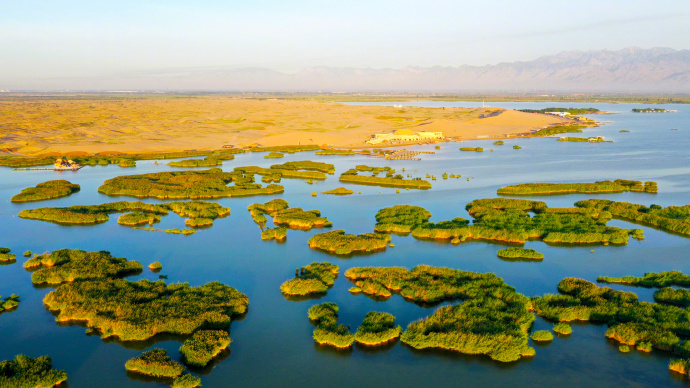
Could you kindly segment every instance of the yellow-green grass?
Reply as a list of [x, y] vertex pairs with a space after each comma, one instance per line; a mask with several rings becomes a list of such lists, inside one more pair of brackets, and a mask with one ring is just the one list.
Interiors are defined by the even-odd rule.
[[231, 342], [227, 331], [221, 330], [198, 330], [191, 337], [184, 341], [179, 350], [185, 364], [197, 367], [205, 367], [215, 356], [228, 347]]
[[80, 321], [99, 332], [102, 338], [116, 337], [123, 341], [138, 341], [148, 339], [159, 333], [188, 335], [200, 329], [210, 329], [227, 330], [234, 315], [246, 313], [249, 301], [246, 295], [224, 284], [213, 282], [197, 287], [191, 287], [186, 283], [166, 285], [163, 281], [152, 282], [145, 280], [130, 282], [123, 279], [106, 279], [63, 284], [43, 298], [44, 303], [49, 310], [55, 313], [57, 322]]
[[497, 194], [502, 195], [532, 195], [573, 194], [610, 193], [617, 193], [630, 191], [639, 192], [656, 193], [658, 190], [657, 183], [650, 181], [646, 182], [636, 181], [618, 179], [614, 181], [599, 181], [592, 183], [528, 183], [504, 187], [497, 190]]
[[184, 374], [174, 379], [171, 385], [171, 388], [193, 388], [201, 386], [201, 380], [199, 377], [188, 374]]
[[56, 386], [67, 380], [68, 377], [66, 372], [61, 370], [54, 370], [52, 366], [52, 359], [47, 356], [43, 356], [35, 358], [20, 354], [13, 359], [0, 362], [0, 387], [33, 388], [48, 388]]
[[266, 159], [273, 159], [280, 158], [284, 157], [284, 154], [279, 152], [271, 152], [263, 157]]
[[140, 272], [143, 268], [141, 264], [135, 261], [129, 261], [124, 258], [112, 257], [108, 251], [93, 252], [71, 249], [60, 249], [47, 254], [37, 255], [23, 264], [26, 269], [37, 269], [32, 273], [31, 278], [33, 284], [58, 284], [68, 282], [102, 279], [112, 279]]
[[514, 259], [519, 259], [542, 260], [545, 256], [533, 249], [529, 249], [517, 247], [512, 247], [508, 248], [502, 249], [497, 252], [497, 256], [501, 258]]
[[316, 328], [313, 333], [313, 337], [316, 342], [322, 345], [332, 346], [336, 348], [343, 349], [351, 347], [355, 339], [353, 334], [349, 332], [349, 327], [337, 323], [339, 307], [334, 303], [328, 302], [313, 306], [309, 309], [308, 314], [309, 318], [312, 323], [316, 324]]
[[339, 266], [325, 262], [321, 263], [315, 262], [299, 269], [299, 273], [294, 278], [283, 283], [280, 288], [283, 295], [290, 296], [302, 296], [306, 295], [326, 293], [329, 288], [332, 287], [339, 271]]
[[362, 323], [358, 328], [354, 336], [356, 342], [364, 345], [371, 346], [381, 345], [397, 339], [400, 335], [402, 331], [401, 327], [395, 325], [395, 318], [392, 314], [381, 312], [369, 312], [365, 317]]
[[17, 194], [11, 198], [11, 202], [23, 202], [38, 201], [64, 197], [68, 196], [80, 190], [80, 185], [72, 183], [66, 180], [53, 180], [41, 183], [32, 188], [23, 189], [21, 193]]
[[309, 239], [308, 243], [311, 248], [318, 249], [331, 253], [339, 255], [345, 255], [353, 253], [370, 252], [384, 250], [390, 242], [391, 238], [389, 234], [367, 233], [358, 235], [350, 234], [346, 234], [344, 230], [337, 230], [315, 235]]
[[532, 333], [531, 338], [533, 341], [542, 342], [548, 342], [553, 340], [553, 335], [550, 331], [546, 330], [540, 330]]
[[584, 201], [578, 201], [575, 205], [581, 208], [592, 209], [609, 213], [614, 217], [657, 227], [666, 230], [686, 235], [690, 235], [690, 205], [662, 207], [654, 204], [648, 207], [644, 205], [600, 199], [591, 199]]
[[180, 376], [184, 370], [184, 366], [173, 360], [168, 356], [166, 350], [160, 349], [152, 349], [144, 353], [129, 360], [125, 363], [125, 367], [128, 371], [160, 378], [174, 378]]
[[0, 298], [0, 312], [4, 312], [12, 310], [16, 308], [19, 304], [19, 296], [14, 294], [11, 295], [11, 296], [3, 299], [1, 295]]
[[324, 191], [323, 190], [322, 194], [343, 195], [350, 195], [354, 193], [354, 191], [346, 188], [344, 187], [340, 187], [332, 190]]

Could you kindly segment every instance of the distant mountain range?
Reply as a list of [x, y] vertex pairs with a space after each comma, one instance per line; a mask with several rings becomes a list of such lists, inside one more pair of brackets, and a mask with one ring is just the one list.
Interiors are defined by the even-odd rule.
[[209, 91], [364, 92], [460, 92], [483, 91], [508, 92], [663, 92], [690, 93], [690, 50], [677, 50], [669, 48], [645, 48], [629, 47], [618, 51], [603, 50], [581, 51], [569, 51], [524, 62], [509, 62], [486, 66], [430, 67], [407, 67], [396, 69], [317, 67], [306, 68], [292, 75], [264, 68], [203, 68], [141, 73], [101, 78], [89, 78], [45, 80], [45, 86], [34, 85], [30, 88], [49, 89], [153, 90]]

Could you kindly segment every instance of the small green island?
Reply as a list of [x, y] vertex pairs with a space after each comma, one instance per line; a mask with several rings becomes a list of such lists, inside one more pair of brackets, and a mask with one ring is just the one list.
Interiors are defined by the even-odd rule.
[[639, 277], [625, 276], [620, 278], [604, 277], [598, 277], [596, 282], [620, 284], [653, 288], [661, 288], [654, 293], [653, 297], [656, 302], [681, 306], [686, 307], [690, 307], [690, 290], [673, 288], [670, 286], [690, 287], [690, 276], [686, 275], [679, 271], [669, 271], [658, 273], [645, 273], [643, 277]]
[[678, 206], [669, 206], [665, 208], [659, 205], [652, 204], [648, 207], [644, 205], [600, 199], [591, 199], [589, 200], [576, 202], [575, 206], [585, 209], [593, 209], [601, 211], [609, 212], [613, 217], [656, 227], [665, 230], [685, 235], [690, 235], [690, 205]]
[[462, 147], [458, 150], [463, 151], [470, 151], [479, 152], [483, 152], [483, 148], [481, 147]]
[[39, 201], [64, 197], [68, 196], [80, 190], [80, 185], [72, 183], [66, 180], [53, 180], [37, 184], [35, 187], [24, 189], [18, 194], [14, 195], [11, 199], [12, 202], [24, 202]]
[[217, 166], [222, 165], [224, 160], [230, 160], [234, 159], [234, 155], [230, 154], [220, 156], [218, 155], [210, 155], [202, 159], [187, 159], [179, 161], [173, 161], [167, 164], [173, 167], [183, 167], [187, 168], [202, 167], [213, 167]]
[[528, 310], [530, 303], [528, 298], [516, 292], [514, 288], [504, 283], [502, 279], [491, 273], [482, 274], [439, 267], [421, 265], [410, 270], [400, 267], [356, 267], [345, 271], [345, 277], [356, 284], [362, 292], [373, 297], [390, 296], [392, 292], [398, 293], [407, 300], [418, 303], [438, 303], [445, 300], [463, 299], [464, 303], [441, 307], [428, 317], [410, 324], [401, 337], [401, 341], [417, 349], [440, 348], [468, 354], [485, 354], [498, 361], [511, 362], [536, 353], [528, 344], [528, 332], [535, 318]]
[[19, 354], [12, 360], [0, 361], [0, 387], [35, 388], [48, 388], [56, 386], [66, 381], [68, 377], [66, 372], [61, 370], [54, 370], [52, 366], [52, 359], [47, 356], [43, 356], [35, 358]]
[[504, 145], [504, 141], [500, 140], [496, 140], [498, 141], [493, 142], [493, 145]]
[[333, 224], [325, 217], [321, 217], [321, 212], [318, 210], [310, 210], [306, 211], [300, 208], [290, 208], [288, 202], [282, 199], [276, 199], [263, 203], [256, 203], [249, 206], [248, 209], [255, 223], [262, 227], [267, 223], [267, 216], [273, 217], [273, 222], [278, 228], [262, 230], [262, 239], [267, 240], [273, 239], [282, 240], [285, 238], [285, 231], [280, 229], [287, 228], [306, 231], [315, 228], [329, 227]]
[[210, 363], [212, 359], [218, 355], [230, 345], [231, 341], [228, 332], [224, 330], [198, 330], [189, 338], [185, 341], [179, 349], [183, 362], [188, 365], [196, 367], [204, 367]]
[[[386, 187], [410, 188], [419, 189], [431, 189], [431, 183], [425, 180], [419, 178], [411, 179], [404, 179], [403, 175], [399, 174], [395, 175], [395, 170], [389, 167], [375, 167], [364, 165], [358, 165], [356, 168], [348, 170], [342, 173], [339, 179], [341, 182]], [[386, 171], [386, 177], [380, 177], [376, 176], [382, 171]], [[371, 176], [358, 175], [361, 172], [372, 172]]]
[[337, 323], [339, 309], [336, 303], [328, 302], [313, 306], [309, 309], [308, 314], [310, 321], [316, 325], [313, 335], [314, 340], [321, 345], [332, 346], [336, 348], [343, 349], [350, 348], [355, 340], [355, 336], [349, 332], [349, 327], [341, 324]]
[[0, 296], [0, 313], [6, 312], [9, 311], [16, 309], [19, 304], [19, 296], [15, 294], [12, 294], [12, 295], [6, 298], [2, 298], [2, 296]]
[[183, 374], [184, 366], [177, 362], [167, 355], [167, 351], [163, 349], [152, 349], [144, 353], [129, 360], [125, 364], [125, 368], [129, 371], [159, 378], [171, 378], [173, 379]]
[[497, 190], [497, 194], [502, 195], [543, 195], [566, 194], [585, 194], [604, 193], [639, 192], [654, 193], [658, 192], [657, 183], [650, 181], [646, 182], [618, 179], [613, 181], [597, 181], [593, 183], [527, 183], [503, 187]]
[[594, 137], [583, 138], [579, 137], [561, 137], [556, 141], [569, 142], [578, 142], [599, 143], [611, 143], [614, 141], [606, 140], [605, 139], [605, 138], [601, 136], [598, 136]]
[[341, 195], [350, 195], [354, 193], [354, 191], [346, 188], [344, 187], [340, 187], [335, 189], [327, 191], [323, 191], [322, 194]]
[[11, 253], [11, 249], [6, 247], [0, 247], [0, 263], [4, 263], [8, 264], [12, 263], [16, 261], [16, 255]]
[[514, 145], [513, 148], [514, 149], [521, 149], [524, 148], [518, 145]]
[[[246, 173], [237, 169], [232, 172], [224, 172], [218, 168], [214, 168], [207, 170], [180, 171], [152, 173], [137, 175], [121, 176], [106, 180], [98, 189], [99, 193], [112, 196], [131, 196], [141, 198], [176, 199], [203, 199], [244, 196], [278, 194], [284, 191], [283, 186], [270, 184], [263, 188], [260, 184], [254, 183], [254, 177], [252, 172]], [[230, 182], [235, 185], [229, 186]]]
[[366, 233], [357, 235], [351, 234], [346, 234], [344, 230], [337, 230], [315, 235], [309, 239], [308, 243], [310, 248], [322, 250], [337, 255], [347, 255], [353, 253], [375, 252], [376, 251], [385, 250], [391, 240], [390, 234], [370, 233]]
[[281, 293], [286, 296], [303, 296], [317, 294], [325, 294], [329, 288], [332, 287], [339, 272], [339, 266], [325, 262], [321, 263], [316, 262], [308, 265], [297, 270], [294, 278], [283, 283], [280, 287]]
[[565, 322], [559, 322], [555, 324], [554, 323], [553, 330], [554, 332], [561, 335], [569, 335], [572, 333], [572, 329], [571, 325]]
[[378, 211], [375, 216], [376, 219], [375, 232], [405, 234], [409, 233], [415, 228], [428, 221], [432, 214], [422, 207], [410, 205], [396, 205], [391, 207], [385, 208]]
[[64, 208], [50, 207], [23, 210], [19, 213], [19, 217], [29, 219], [64, 224], [78, 224], [83, 225], [103, 223], [109, 221], [109, 215], [115, 213], [126, 213], [118, 218], [118, 224], [126, 226], [135, 227], [146, 224], [150, 225], [160, 221], [161, 216], [167, 215], [171, 211], [182, 217], [187, 217], [185, 224], [194, 228], [211, 226], [215, 219], [227, 217], [230, 213], [230, 209], [213, 202], [193, 200], [195, 201], [173, 202], [158, 204], [149, 204], [138, 201], [132, 202], [124, 201], [85, 206], [79, 205]]
[[[380, 230], [403, 231], [410, 230], [413, 237], [420, 239], [430, 239], [455, 243], [471, 240], [490, 240], [511, 243], [523, 244], [529, 239], [540, 239], [547, 243], [556, 243], [579, 244], [584, 243], [627, 244], [629, 235], [639, 239], [643, 238], [641, 229], [624, 229], [606, 226], [606, 222], [612, 217], [609, 213], [593, 209], [588, 210], [579, 208], [548, 208], [544, 202], [518, 199], [495, 198], [474, 200], [465, 207], [474, 219], [472, 224], [466, 219], [459, 217], [449, 221], [429, 222], [427, 212], [422, 207], [408, 214], [402, 213], [400, 218], [395, 216], [398, 211], [410, 212], [412, 208], [385, 208], [378, 215], [392, 215], [385, 218], [385, 222], [380, 225]], [[535, 213], [532, 218], [529, 213]]]
[[509, 259], [520, 259], [537, 260], [541, 260], [545, 257], [543, 254], [533, 249], [522, 248], [518, 247], [513, 247], [509, 248], [502, 249], [497, 252], [497, 256], [500, 258]]
[[275, 159], [284, 157], [284, 154], [279, 152], [271, 152], [263, 157], [266, 159]]
[[531, 338], [533, 341], [540, 342], [549, 342], [553, 340], [553, 335], [550, 331], [546, 330], [539, 330], [532, 333]]
[[49, 284], [53, 285], [80, 280], [113, 279], [141, 272], [143, 267], [140, 263], [122, 258], [112, 257], [108, 251], [93, 252], [71, 249], [61, 249], [47, 254], [37, 255], [23, 264], [26, 269], [35, 270], [31, 276], [32, 284]]
[[355, 153], [353, 150], [339, 149], [321, 149], [323, 150], [316, 151], [315, 154], [318, 155], [355, 155]]
[[569, 108], [561, 107], [548, 107], [543, 109], [519, 109], [520, 112], [535, 113], [563, 112], [572, 115], [595, 114], [601, 113], [599, 109], [591, 107], [585, 108], [579, 108], [567, 107]]
[[661, 113], [674, 112], [672, 111], [661, 108], [648, 107], [646, 108], [633, 108], [630, 112], [637, 113]]
[[590, 127], [592, 125], [584, 125], [580, 123], [576, 124], [570, 124], [558, 125], [545, 128], [539, 130], [532, 134], [532, 136], [537, 136], [541, 137], [546, 136], [552, 136], [564, 133], [579, 133], [583, 132], [582, 129]]
[[362, 323], [358, 328], [354, 336], [355, 341], [361, 344], [369, 346], [375, 346], [382, 345], [395, 340], [399, 337], [402, 331], [401, 327], [395, 325], [395, 318], [392, 314], [381, 312], [368, 312]]

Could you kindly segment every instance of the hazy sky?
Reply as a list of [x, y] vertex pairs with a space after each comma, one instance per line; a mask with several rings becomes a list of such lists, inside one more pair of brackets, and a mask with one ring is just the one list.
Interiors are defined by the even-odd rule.
[[393, 67], [442, 65], [447, 66], [493, 64], [506, 61], [527, 60], [568, 50], [610, 49], [617, 50], [627, 46], [690, 48], [690, 0], [624, 1], [542, 1], [530, 0], [514, 1], [352, 0], [342, 1], [316, 0], [298, 1], [248, 0], [236, 1], [120, 0], [116, 1], [0, 0], [0, 79], [56, 77], [95, 76], [153, 70], [211, 66], [266, 67], [283, 71], [292, 71], [311, 66]]

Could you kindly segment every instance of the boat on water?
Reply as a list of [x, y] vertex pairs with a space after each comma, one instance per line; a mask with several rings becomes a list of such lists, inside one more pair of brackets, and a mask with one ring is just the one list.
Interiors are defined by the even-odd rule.
[[54, 164], [54, 170], [57, 171], [64, 171], [68, 170], [75, 171], [81, 168], [82, 168], [82, 166], [72, 160], [64, 158], [61, 158], [56, 160]]

